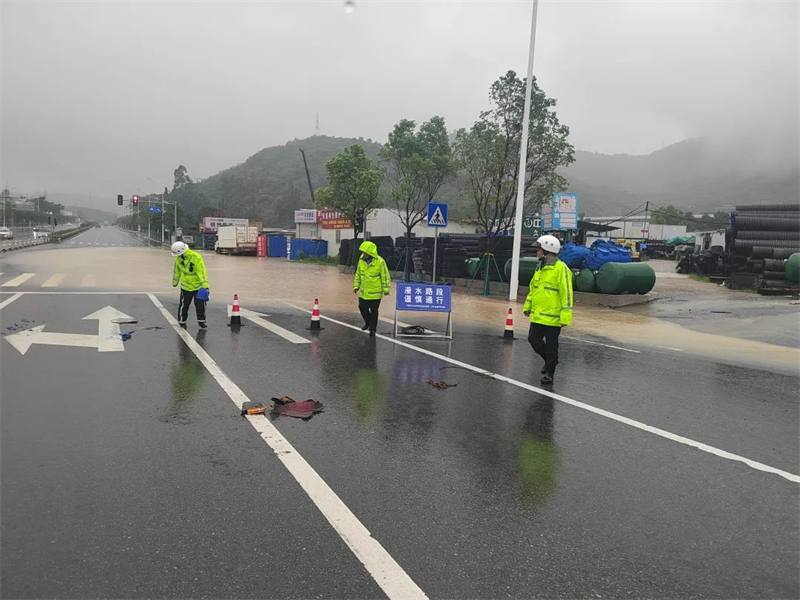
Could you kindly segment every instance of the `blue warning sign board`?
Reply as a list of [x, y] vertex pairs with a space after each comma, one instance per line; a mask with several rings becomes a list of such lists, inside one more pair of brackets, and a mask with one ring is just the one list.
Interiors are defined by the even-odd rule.
[[451, 312], [451, 290], [450, 286], [446, 286], [422, 284], [409, 284], [397, 283], [396, 306], [396, 310], [411, 311]]

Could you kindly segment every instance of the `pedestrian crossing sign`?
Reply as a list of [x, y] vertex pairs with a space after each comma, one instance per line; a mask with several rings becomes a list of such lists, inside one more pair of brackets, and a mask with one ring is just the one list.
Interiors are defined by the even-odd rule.
[[448, 205], [443, 203], [428, 203], [428, 214], [427, 223], [428, 227], [446, 227], [448, 220]]

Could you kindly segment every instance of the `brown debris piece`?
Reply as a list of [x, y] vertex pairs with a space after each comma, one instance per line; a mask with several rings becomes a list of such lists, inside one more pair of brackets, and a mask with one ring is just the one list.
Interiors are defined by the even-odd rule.
[[440, 389], [445, 389], [458, 386], [458, 383], [453, 384], [449, 384], [443, 381], [427, 380], [427, 384], [435, 388]]
[[272, 414], [276, 415], [292, 417], [308, 420], [316, 414], [324, 411], [324, 404], [311, 399], [301, 401], [297, 401], [287, 396], [279, 398], [272, 398], [273, 402], [271, 410]]

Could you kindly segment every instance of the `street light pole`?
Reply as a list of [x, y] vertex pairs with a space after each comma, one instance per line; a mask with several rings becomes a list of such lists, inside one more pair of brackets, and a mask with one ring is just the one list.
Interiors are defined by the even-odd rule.
[[515, 217], [511, 277], [509, 288], [509, 303], [515, 303], [517, 299], [523, 216], [525, 187], [527, 172], [527, 158], [531, 102], [535, 41], [538, 6], [538, 0], [533, 0], [532, 17], [526, 85], [526, 93], [524, 105], [523, 122], [520, 151], [520, 158]]

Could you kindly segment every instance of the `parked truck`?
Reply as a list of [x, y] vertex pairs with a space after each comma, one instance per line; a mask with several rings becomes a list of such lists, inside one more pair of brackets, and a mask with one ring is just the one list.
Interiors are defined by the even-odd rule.
[[222, 254], [250, 254], [255, 255], [257, 248], [257, 238], [259, 231], [258, 227], [231, 225], [233, 226], [227, 226], [219, 227], [217, 233], [217, 240], [215, 246], [215, 252]]

